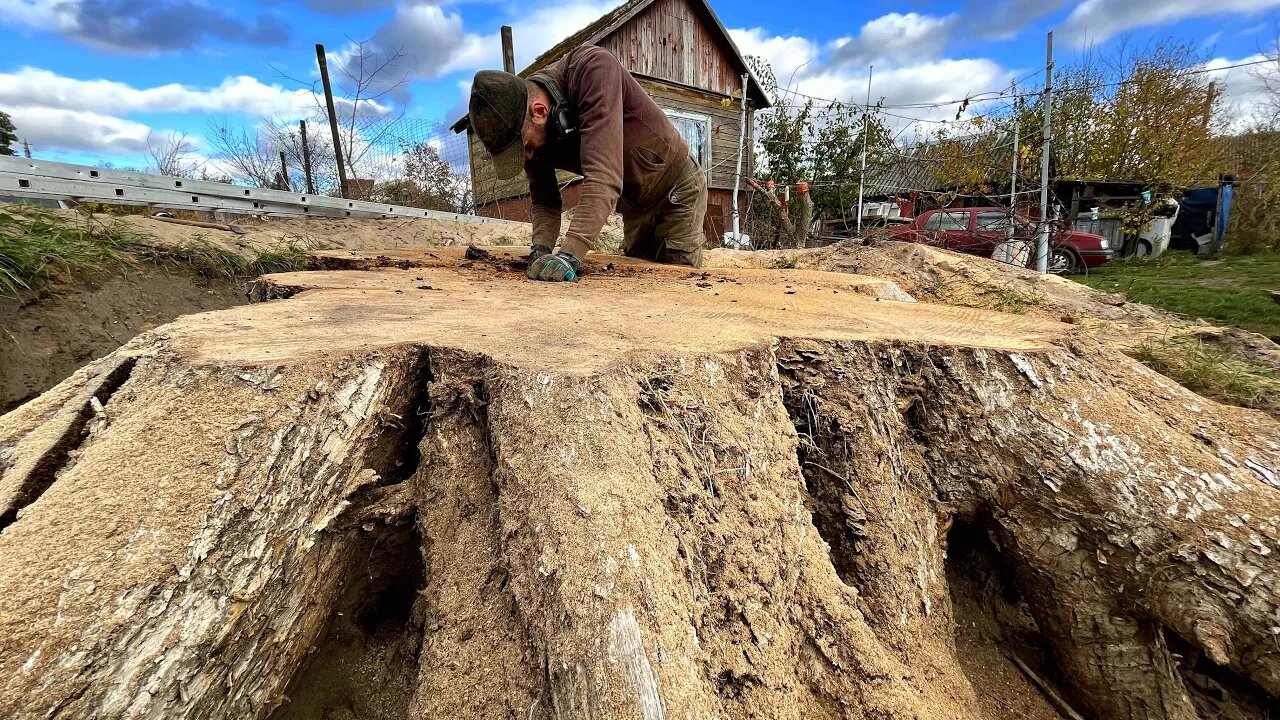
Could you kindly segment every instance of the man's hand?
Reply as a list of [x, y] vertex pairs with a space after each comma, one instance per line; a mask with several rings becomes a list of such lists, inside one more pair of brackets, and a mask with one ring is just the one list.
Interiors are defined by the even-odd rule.
[[576, 282], [580, 273], [580, 265], [578, 260], [569, 253], [562, 252], [554, 255], [545, 254], [531, 262], [526, 273], [527, 277], [534, 280], [556, 282], [566, 281], [571, 282]]
[[528, 259], [531, 265], [540, 258], [552, 253], [552, 249], [544, 245], [538, 244], [533, 244]]

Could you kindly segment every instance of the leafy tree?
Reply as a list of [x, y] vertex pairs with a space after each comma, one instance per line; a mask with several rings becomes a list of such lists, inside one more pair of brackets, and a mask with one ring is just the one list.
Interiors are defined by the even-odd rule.
[[[772, 68], [757, 58], [749, 58], [764, 92], [776, 99], [773, 108], [755, 113], [756, 165], [760, 183], [772, 182], [777, 188], [789, 188], [801, 182], [810, 183], [814, 219], [845, 218], [856, 214], [864, 133], [867, 138], [868, 172], [884, 164], [894, 151], [891, 130], [874, 112], [868, 117], [861, 105], [843, 102], [793, 101], [795, 95], [780, 87]], [[796, 234], [790, 226], [791, 218], [781, 206], [776, 193], [756, 192], [752, 204], [754, 240], [759, 248], [788, 244]]]
[[1133, 53], [1123, 47], [1097, 62], [1088, 57], [1071, 79], [1075, 82], [1056, 95], [1053, 121], [1057, 178], [1132, 180], [1160, 191], [1190, 187], [1215, 176], [1219, 161], [1216, 144], [1209, 140], [1222, 126], [1221, 88], [1212, 87], [1209, 74], [1187, 72], [1201, 67], [1207, 58], [1192, 45], [1166, 41]]
[[453, 208], [444, 198], [430, 192], [425, 188], [412, 180], [406, 179], [398, 179], [375, 185], [370, 194], [368, 200], [424, 209], [452, 212]]
[[[1138, 183], [1151, 190], [1155, 200], [1215, 179], [1221, 163], [1220, 144], [1212, 140], [1223, 128], [1222, 88], [1212, 87], [1209, 75], [1196, 71], [1207, 58], [1195, 46], [1167, 41], [1136, 50], [1123, 46], [1107, 54], [1088, 53], [1078, 63], [1055, 70], [1052, 117], [1051, 180], [1112, 180]], [[1024, 173], [1020, 175], [1019, 191], [1031, 191], [1039, 187], [1038, 161], [1042, 154], [1043, 94], [967, 121], [964, 134], [944, 127], [932, 139], [936, 146], [927, 160], [936, 163], [935, 173], [942, 184], [963, 193], [988, 194], [995, 190], [1007, 192], [1013, 149], [1009, 140], [1014, 119], [1020, 119], [1023, 139], [1017, 150]], [[1125, 213], [1124, 228], [1133, 237], [1145, 227], [1160, 203], [1132, 205]]]
[[[430, 143], [420, 142], [403, 150], [406, 179], [411, 183], [420, 188], [424, 196], [434, 198], [438, 209], [454, 212], [464, 213], [471, 210], [472, 202], [472, 187], [468, 178], [456, 172], [450, 164], [442, 158], [438, 148]], [[427, 204], [419, 207], [428, 208]]]
[[18, 139], [15, 127], [10, 116], [6, 113], [0, 110], [0, 155], [13, 156], [17, 154], [12, 146]]

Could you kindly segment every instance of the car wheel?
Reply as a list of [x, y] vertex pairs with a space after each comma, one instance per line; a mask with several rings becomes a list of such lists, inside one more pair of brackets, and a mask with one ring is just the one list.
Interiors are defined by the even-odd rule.
[[1048, 272], [1055, 274], [1070, 274], [1076, 272], [1080, 266], [1080, 262], [1075, 252], [1069, 248], [1059, 246], [1051, 249], [1050, 256], [1048, 260]]
[[1146, 240], [1139, 240], [1135, 246], [1134, 251], [1134, 255], [1138, 257], [1148, 257], [1152, 255], [1153, 249], [1151, 243]]

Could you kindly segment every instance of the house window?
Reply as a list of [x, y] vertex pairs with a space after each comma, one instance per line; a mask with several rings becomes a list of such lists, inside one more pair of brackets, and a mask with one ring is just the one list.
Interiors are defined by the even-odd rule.
[[705, 169], [709, 168], [711, 157], [710, 133], [711, 125], [709, 116], [669, 110], [664, 111], [686, 143], [692, 156], [701, 168]]

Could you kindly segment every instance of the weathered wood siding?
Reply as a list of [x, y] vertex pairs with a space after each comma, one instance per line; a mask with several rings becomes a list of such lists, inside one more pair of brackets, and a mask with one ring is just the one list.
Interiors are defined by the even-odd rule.
[[[615, 55], [663, 109], [710, 117], [711, 158], [708, 184], [710, 188], [732, 190], [740, 130], [740, 106], [736, 99], [726, 108], [721, 102], [741, 90], [740, 67], [729, 46], [717, 37], [707, 19], [686, 0], [657, 0], [597, 44]], [[478, 205], [528, 195], [528, 186], [523, 176], [507, 181], [496, 180], [489, 157], [473, 134], [471, 140], [473, 188]], [[743, 164], [743, 175], [752, 175], [750, 151]], [[577, 176], [561, 172], [562, 183]], [[747, 131], [750, 138], [752, 114], [749, 110]]]
[[740, 87], [740, 70], [730, 48], [713, 35], [707, 21], [685, 0], [657, 0], [599, 43], [619, 58], [625, 68], [634, 73], [730, 95]]
[[[708, 116], [710, 120], [711, 153], [708, 186], [712, 188], [732, 189], [740, 134], [741, 107], [736, 100], [728, 107], [722, 106], [722, 97], [660, 82], [648, 78], [636, 77], [637, 81], [662, 109], [686, 113]], [[750, 152], [744, 158], [743, 173], [746, 177], [751, 175]], [[752, 114], [748, 112], [748, 137], [750, 137]]]
[[[499, 180], [494, 170], [491, 158], [476, 135], [468, 131], [470, 149], [473, 192], [477, 205], [500, 199], [529, 194], [529, 185], [526, 177], [523, 173], [509, 180]], [[572, 173], [560, 171], [557, 176], [562, 185], [579, 176]], [[522, 218], [506, 218], [527, 220]]]

